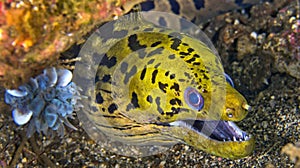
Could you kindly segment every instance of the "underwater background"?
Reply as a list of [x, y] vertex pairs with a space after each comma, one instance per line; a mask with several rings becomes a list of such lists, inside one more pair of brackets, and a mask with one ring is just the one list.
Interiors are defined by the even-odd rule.
[[[300, 102], [300, 9], [298, 0], [276, 0], [263, 2], [255, 1], [232, 1], [208, 0], [198, 1], [170, 0], [161, 1], [164, 5], [156, 6], [157, 1], [130, 0], [66, 1], [55, 0], [50, 2], [41, 0], [32, 1], [24, 1], [2, 0], [0, 4], [0, 125], [0, 166], [5, 167], [127, 167], [269, 167], [300, 167], [300, 157], [299, 128], [300, 116], [299, 112]], [[17, 126], [13, 120], [10, 106], [4, 103], [4, 97], [5, 89], [15, 89], [41, 73], [45, 69], [53, 66], [72, 70], [81, 46], [91, 33], [100, 25], [126, 13], [132, 9], [134, 5], [143, 2], [142, 10], [156, 10], [175, 13], [188, 19], [199, 25], [212, 41], [219, 53], [226, 73], [230, 75], [235, 84], [235, 88], [245, 96], [252, 109], [244, 120], [238, 123], [240, 127], [256, 137], [256, 146], [253, 154], [245, 158], [237, 160], [224, 159], [206, 153], [186, 145], [179, 144], [161, 154], [140, 158], [135, 158], [118, 155], [106, 150], [103, 146], [96, 143], [85, 133], [76, 117], [69, 120], [78, 130], [67, 128], [62, 138], [56, 136], [50, 137], [35, 133], [28, 140], [25, 136], [29, 125]]]

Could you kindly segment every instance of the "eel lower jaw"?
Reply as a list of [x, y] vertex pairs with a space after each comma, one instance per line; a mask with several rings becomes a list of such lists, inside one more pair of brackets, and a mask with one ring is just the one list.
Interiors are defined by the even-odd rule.
[[238, 142], [249, 141], [251, 137], [251, 135], [241, 130], [235, 123], [231, 121], [215, 120], [179, 120], [170, 123], [169, 122], [170, 126], [184, 127], [196, 132], [204, 137], [208, 138], [211, 140], [222, 142]]

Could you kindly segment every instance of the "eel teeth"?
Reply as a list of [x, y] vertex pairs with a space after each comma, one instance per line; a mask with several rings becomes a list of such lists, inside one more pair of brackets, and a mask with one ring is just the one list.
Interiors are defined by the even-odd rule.
[[249, 140], [250, 139], [249, 136], [246, 135], [244, 138], [245, 140]]
[[237, 141], [235, 136], [233, 136], [233, 141]]

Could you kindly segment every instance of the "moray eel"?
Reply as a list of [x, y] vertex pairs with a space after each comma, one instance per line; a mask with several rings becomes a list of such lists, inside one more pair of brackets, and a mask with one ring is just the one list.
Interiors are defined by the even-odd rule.
[[179, 15], [191, 21], [192, 20], [197, 24], [206, 22], [213, 17], [227, 12], [231, 10], [245, 8], [250, 6], [256, 4], [266, 1], [267, 0], [242, 0], [238, 1], [234, 0], [225, 0], [227, 1], [221, 0], [152, 0], [141, 3], [141, 9], [144, 11], [158, 11], [172, 13]]
[[220, 59], [206, 44], [191, 35], [155, 25], [147, 21], [139, 14], [132, 14], [104, 25], [93, 33], [81, 49], [80, 56], [83, 60], [76, 64], [74, 74], [75, 82], [84, 90], [81, 94], [87, 96], [84, 109], [77, 114], [85, 129], [93, 139], [98, 140], [106, 137], [126, 144], [141, 145], [163, 145], [181, 143], [187, 144], [196, 148], [221, 157], [235, 159], [247, 156], [254, 150], [254, 137], [237, 127], [233, 122], [242, 120], [246, 115], [250, 107], [244, 97], [227, 82]]

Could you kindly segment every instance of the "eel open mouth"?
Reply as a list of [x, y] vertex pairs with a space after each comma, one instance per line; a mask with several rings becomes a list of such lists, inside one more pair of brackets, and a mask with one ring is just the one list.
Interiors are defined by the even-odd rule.
[[198, 133], [213, 140], [218, 141], [226, 142], [231, 141], [246, 141], [250, 140], [251, 135], [248, 134], [240, 129], [235, 123], [231, 121], [215, 120], [182, 120], [178, 121], [175, 121], [170, 123], [171, 126], [175, 126], [184, 127], [197, 132]]

